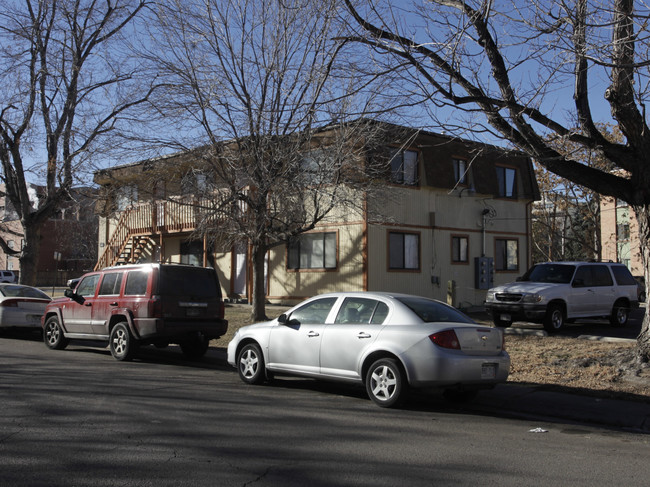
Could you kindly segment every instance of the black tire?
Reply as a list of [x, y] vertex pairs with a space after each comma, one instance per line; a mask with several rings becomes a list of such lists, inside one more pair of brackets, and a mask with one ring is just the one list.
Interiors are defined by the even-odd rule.
[[493, 316], [493, 322], [496, 327], [505, 328], [510, 327], [514, 321], [510, 320], [505, 320], [501, 319], [499, 313], [494, 313]]
[[115, 325], [110, 332], [109, 341], [109, 347], [112, 355], [116, 360], [123, 361], [129, 361], [133, 359], [138, 349], [138, 342], [132, 335], [126, 322], [120, 322]]
[[63, 350], [68, 344], [70, 340], [65, 337], [57, 316], [52, 316], [46, 320], [43, 332], [43, 339], [46, 346], [51, 349], [56, 350]]
[[206, 353], [209, 347], [209, 340], [201, 333], [196, 333], [190, 338], [181, 342], [179, 345], [185, 357], [189, 359], [197, 359], [203, 357]]
[[477, 396], [479, 390], [473, 389], [460, 390], [458, 389], [447, 389], [443, 391], [443, 397], [450, 402], [458, 404], [464, 403], [468, 402], [472, 400]]
[[256, 385], [263, 383], [265, 379], [265, 366], [263, 354], [259, 346], [255, 343], [248, 343], [240, 350], [237, 356], [237, 367], [239, 376], [244, 383]]
[[561, 304], [553, 303], [548, 306], [545, 318], [543, 324], [545, 330], [550, 333], [554, 333], [561, 329], [564, 326], [566, 319], [564, 308]]
[[610, 324], [615, 327], [623, 327], [627, 324], [629, 317], [629, 306], [627, 306], [625, 302], [621, 301], [617, 301], [614, 305], [610, 317]]
[[384, 358], [376, 361], [371, 365], [366, 375], [365, 381], [367, 394], [374, 403], [381, 407], [395, 407], [402, 403], [405, 398], [407, 390], [406, 379], [401, 367], [396, 360], [389, 358]]

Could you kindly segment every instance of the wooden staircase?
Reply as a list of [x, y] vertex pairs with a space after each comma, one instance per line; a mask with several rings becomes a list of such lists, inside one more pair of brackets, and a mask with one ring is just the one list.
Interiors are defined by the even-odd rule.
[[147, 249], [153, 249], [161, 235], [184, 232], [190, 232], [195, 229], [200, 214], [196, 211], [196, 207], [185, 202], [163, 201], [137, 204], [127, 209], [122, 212], [108, 241], [96, 265], [95, 270], [110, 266], [138, 262]]

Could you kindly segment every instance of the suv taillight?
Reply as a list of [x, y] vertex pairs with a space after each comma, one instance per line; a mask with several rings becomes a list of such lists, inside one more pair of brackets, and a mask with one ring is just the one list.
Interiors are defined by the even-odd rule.
[[151, 298], [151, 317], [154, 318], [162, 318], [163, 316], [163, 310], [161, 297], [157, 295], [153, 295]]
[[435, 333], [429, 336], [430, 340], [435, 344], [443, 348], [456, 349], [460, 350], [460, 345], [456, 334], [454, 330], [445, 330], [437, 333]]
[[223, 301], [220, 301], [218, 307], [218, 316], [221, 320], [222, 319], [225, 317], [225, 305]]

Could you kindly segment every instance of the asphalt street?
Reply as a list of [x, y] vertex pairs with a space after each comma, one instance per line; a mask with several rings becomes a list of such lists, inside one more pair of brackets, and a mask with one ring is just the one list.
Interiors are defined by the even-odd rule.
[[514, 417], [505, 406], [515, 394], [507, 386], [480, 397], [478, 406], [459, 407], [448, 404], [437, 393], [416, 394], [402, 410], [382, 410], [369, 401], [361, 388], [300, 379], [278, 379], [268, 386], [246, 386], [223, 361], [224, 349], [210, 350], [204, 361], [186, 363], [177, 347], [160, 350], [148, 346], [137, 360], [130, 363], [116, 362], [106, 349], [74, 345], [63, 351], [48, 350], [38, 339], [21, 336], [6, 336], [0, 339], [0, 484], [10, 486], [232, 486], [269, 485], [288, 486], [503, 485], [646, 485], [650, 474], [650, 434], [554, 417]]

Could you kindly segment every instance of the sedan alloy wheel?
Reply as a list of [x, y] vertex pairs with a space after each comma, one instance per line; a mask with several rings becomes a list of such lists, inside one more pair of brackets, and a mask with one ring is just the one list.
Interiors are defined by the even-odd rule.
[[400, 367], [394, 359], [386, 358], [375, 361], [368, 371], [366, 378], [366, 389], [369, 396], [376, 404], [382, 407], [394, 407], [401, 403], [404, 397], [404, 377]]

